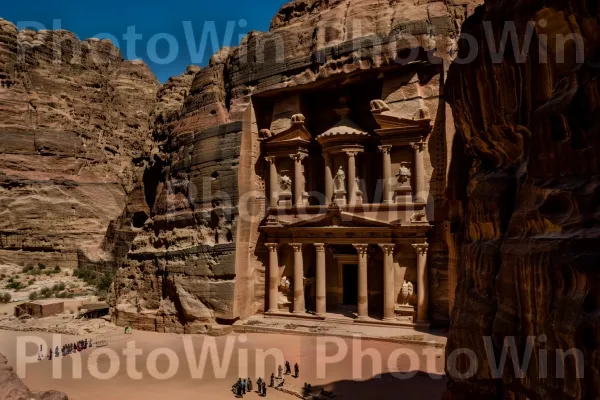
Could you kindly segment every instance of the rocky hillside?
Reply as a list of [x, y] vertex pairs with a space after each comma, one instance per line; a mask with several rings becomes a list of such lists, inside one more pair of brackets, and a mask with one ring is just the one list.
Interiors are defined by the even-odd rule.
[[[457, 130], [448, 196], [455, 201], [452, 235], [458, 255], [459, 274], [447, 355], [456, 349], [467, 348], [474, 351], [479, 362], [473, 376], [468, 380], [458, 374], [469, 370], [467, 358], [458, 358], [457, 370], [449, 370], [452, 399], [591, 399], [600, 397], [599, 368], [600, 297], [598, 271], [600, 227], [600, 125], [599, 10], [597, 1], [525, 1], [489, 0], [463, 26], [463, 31], [479, 39], [479, 55], [473, 63], [452, 66], [446, 88], [446, 98], [452, 107]], [[526, 23], [535, 22], [529, 55], [521, 63], [512, 54], [511, 45], [501, 63], [491, 64], [489, 43], [499, 43], [505, 21], [515, 21], [520, 45], [526, 42]], [[494, 356], [499, 361], [503, 342], [511, 339], [513, 352], [497, 380], [487, 361]], [[517, 355], [523, 361], [529, 340], [532, 352], [529, 369], [522, 376], [512, 367]], [[575, 34], [582, 38], [581, 63], [576, 62], [577, 46], [575, 41], [557, 42], [557, 34]], [[581, 357], [566, 356], [563, 377], [561, 350], [579, 349]], [[484, 41], [484, 21], [492, 21], [494, 40]], [[492, 337], [492, 354], [486, 353], [483, 337]], [[468, 49], [467, 43], [461, 43], [460, 56], [466, 56]], [[538, 45], [546, 41], [547, 52], [538, 52]]]
[[144, 63], [136, 61], [124, 61], [118, 50], [109, 41], [93, 39], [81, 41], [68, 31], [18, 31], [12, 23], [0, 19], [0, 216], [0, 261], [24, 263], [42, 262], [70, 267], [77, 266], [78, 259], [99, 261], [113, 258], [102, 247], [107, 228], [122, 213], [136, 175], [136, 165], [146, 152], [145, 143], [149, 141], [150, 124], [159, 86], [154, 76]]
[[0, 354], [0, 398], [6, 400], [68, 400], [68, 397], [62, 393], [54, 391], [39, 393], [32, 393], [22, 382], [14, 371], [12, 367], [8, 365], [5, 357]]

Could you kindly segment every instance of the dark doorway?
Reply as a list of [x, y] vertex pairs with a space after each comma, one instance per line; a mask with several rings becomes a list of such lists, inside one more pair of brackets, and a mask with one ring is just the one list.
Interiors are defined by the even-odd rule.
[[352, 305], [357, 306], [358, 302], [358, 264], [345, 264], [343, 267], [343, 305]]

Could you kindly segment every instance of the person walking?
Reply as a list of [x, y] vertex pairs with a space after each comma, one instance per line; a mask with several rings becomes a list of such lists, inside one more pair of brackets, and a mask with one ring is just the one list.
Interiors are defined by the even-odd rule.
[[250, 376], [247, 381], [247, 389], [248, 393], [251, 393], [253, 388], [252, 382]]
[[291, 374], [291, 368], [290, 363], [291, 362], [287, 361], [285, 363], [285, 373], [286, 375]]
[[263, 384], [263, 394], [262, 392], [263, 397], [266, 397], [267, 395], [267, 389], [266, 384]]
[[242, 394], [246, 395], [247, 383], [246, 379], [245, 378], [242, 383]]
[[283, 369], [281, 365], [279, 365], [278, 370], [278, 378], [281, 379], [283, 378]]
[[270, 381], [270, 386], [273, 387], [274, 387], [274, 382], [275, 376], [274, 378], [274, 373], [272, 373]]
[[299, 367], [298, 363], [295, 363], [294, 370], [295, 374], [295, 378], [298, 378], [299, 376]]

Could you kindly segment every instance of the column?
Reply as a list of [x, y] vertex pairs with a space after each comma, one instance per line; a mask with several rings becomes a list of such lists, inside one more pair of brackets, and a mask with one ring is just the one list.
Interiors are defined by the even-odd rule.
[[417, 322], [424, 322], [428, 320], [428, 283], [427, 260], [428, 243], [412, 244], [417, 253]]
[[265, 243], [269, 250], [269, 312], [275, 312], [279, 311], [278, 306], [278, 297], [279, 275], [278, 250], [278, 243]]
[[393, 191], [392, 184], [391, 159], [391, 145], [385, 145], [378, 147], [383, 157], [383, 203], [392, 203], [392, 196], [393, 198], [392, 189]]
[[325, 205], [329, 205], [332, 202], [334, 186], [333, 180], [332, 169], [332, 161], [330, 156], [328, 153], [324, 153], [325, 167]]
[[346, 153], [348, 157], [348, 202], [351, 206], [356, 204], [356, 194], [357, 190], [356, 185], [356, 155], [359, 153], [355, 151], [347, 151]]
[[325, 244], [321, 243], [315, 243], [314, 245], [316, 249], [316, 311], [317, 315], [326, 315], [326, 261]]
[[380, 244], [384, 254], [383, 272], [384, 284], [384, 299], [383, 316], [384, 320], [395, 320], [395, 285], [394, 262], [393, 258], [395, 245], [393, 244]]
[[412, 146], [414, 150], [414, 161], [415, 183], [415, 202], [426, 202], [424, 190], [425, 184], [424, 153], [425, 143], [422, 141], [413, 144]]
[[269, 175], [270, 197], [270, 207], [277, 207], [278, 203], [278, 175], [276, 165], [276, 157], [270, 156], [264, 158], [269, 164]]
[[302, 200], [305, 189], [304, 186], [304, 177], [302, 163], [303, 159], [308, 155], [304, 153], [297, 153], [289, 156], [294, 160], [294, 205], [297, 207], [304, 205]]
[[306, 311], [304, 301], [304, 275], [303, 268], [302, 243], [294, 243], [290, 245], [294, 248], [294, 279], [293, 286], [294, 292], [293, 309], [293, 313], [303, 313]]
[[367, 257], [367, 253], [368, 245], [364, 244], [357, 244], [353, 245], [357, 250], [358, 254], [358, 319], [368, 319], [368, 283], [367, 264], [368, 266]]

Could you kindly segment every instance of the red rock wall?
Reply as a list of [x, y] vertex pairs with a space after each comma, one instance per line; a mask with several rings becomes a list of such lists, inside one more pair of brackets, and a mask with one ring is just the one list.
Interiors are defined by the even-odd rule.
[[[456, 372], [466, 372], [469, 365], [465, 358], [458, 358], [457, 371], [448, 366], [449, 394], [455, 399], [591, 399], [600, 397], [598, 343], [600, 298], [598, 288], [600, 176], [599, 172], [600, 134], [600, 91], [598, 3], [590, 1], [517, 1], [490, 0], [463, 24], [463, 31], [477, 38], [479, 54], [472, 63], [451, 66], [445, 90], [446, 98], [452, 109], [457, 130], [449, 176], [448, 197], [454, 201], [449, 235], [456, 242], [458, 275], [447, 355], [464, 348], [472, 350], [478, 359], [478, 368], [471, 378], [459, 377]], [[522, 64], [510, 52], [497, 64], [491, 63], [489, 44], [485, 39], [484, 21], [492, 21], [494, 42], [499, 43], [505, 21], [515, 21], [520, 45], [524, 40], [528, 20], [536, 23], [529, 54]], [[493, 339], [495, 357], [499, 358], [504, 339], [512, 337], [522, 361], [528, 336], [534, 338], [531, 365], [522, 378], [516, 374], [509, 359], [500, 379], [493, 378], [483, 340], [486, 335]], [[580, 349], [585, 366], [578, 379], [575, 358], [567, 357], [564, 378], [560, 378], [555, 360], [557, 350]], [[583, 63], [576, 63], [574, 42], [568, 42], [563, 51], [554, 39], [557, 33], [582, 35], [584, 46]], [[543, 34], [548, 38], [548, 63], [543, 63], [537, 49]], [[467, 56], [468, 45], [464, 42], [460, 44], [459, 57]], [[543, 356], [545, 350], [548, 360], [546, 379]], [[565, 61], [556, 62], [562, 53]]]

